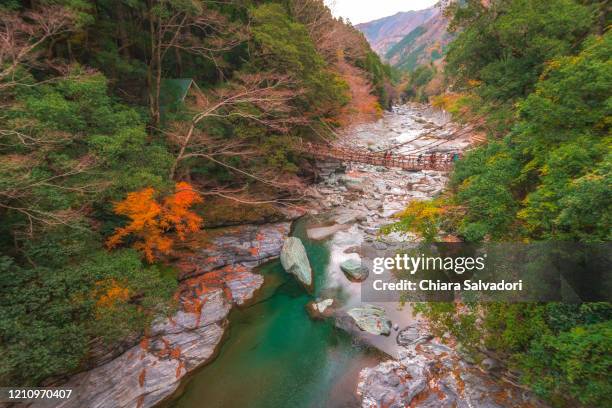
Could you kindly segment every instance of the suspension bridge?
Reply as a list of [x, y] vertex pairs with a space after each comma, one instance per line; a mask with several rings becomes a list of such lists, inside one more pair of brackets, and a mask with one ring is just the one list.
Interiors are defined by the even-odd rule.
[[444, 171], [448, 171], [452, 169], [454, 161], [461, 157], [459, 153], [449, 153], [447, 154], [435, 153], [404, 155], [386, 151], [374, 152], [362, 149], [352, 148], [329, 144], [303, 143], [296, 149], [306, 156], [312, 157], [316, 159], [329, 160], [367, 164], [392, 168], [398, 168], [409, 171], [431, 170]]

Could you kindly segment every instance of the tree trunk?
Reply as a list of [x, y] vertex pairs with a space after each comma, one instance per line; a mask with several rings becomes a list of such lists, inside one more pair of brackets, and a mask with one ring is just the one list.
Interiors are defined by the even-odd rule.
[[160, 92], [159, 87], [161, 80], [161, 63], [160, 58], [161, 56], [159, 46], [161, 39], [159, 39], [159, 21], [157, 21], [157, 28], [155, 18], [151, 12], [152, 8], [152, 4], [149, 1], [149, 24], [150, 46], [150, 59], [147, 71], [147, 80], [149, 100], [149, 109], [151, 117], [151, 127], [154, 129], [158, 127], [160, 120], [159, 97]]

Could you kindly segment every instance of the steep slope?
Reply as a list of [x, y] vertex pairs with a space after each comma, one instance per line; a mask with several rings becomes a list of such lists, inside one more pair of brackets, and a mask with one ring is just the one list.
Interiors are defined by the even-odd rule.
[[369, 22], [356, 25], [356, 28], [363, 32], [372, 47], [378, 54], [382, 56], [405, 36], [419, 26], [425, 23], [430, 19], [441, 12], [435, 6], [427, 9], [415, 11], [401, 12], [391, 16]]
[[447, 30], [448, 20], [443, 13], [438, 3], [428, 9], [398, 13], [392, 16], [357, 25], [356, 28], [363, 32], [373, 49], [385, 60], [395, 67], [409, 71], [413, 70], [419, 65], [440, 62], [449, 42], [454, 38]]
[[412, 71], [419, 65], [433, 63], [442, 59], [448, 45], [453, 38], [452, 34], [448, 33], [447, 29], [448, 25], [448, 20], [442, 13], [438, 13], [422, 25], [418, 26], [392, 47], [385, 53], [384, 59], [397, 68]]

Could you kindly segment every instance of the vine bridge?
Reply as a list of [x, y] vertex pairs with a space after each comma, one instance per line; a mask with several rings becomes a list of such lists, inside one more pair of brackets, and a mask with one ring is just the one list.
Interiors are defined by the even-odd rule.
[[297, 150], [306, 155], [316, 159], [331, 160], [359, 163], [394, 168], [399, 168], [410, 171], [430, 170], [447, 171], [451, 170], [454, 162], [461, 156], [457, 153], [450, 153], [444, 154], [438, 153], [416, 154], [405, 155], [393, 153], [386, 151], [373, 152], [369, 151], [328, 144], [305, 143], [297, 146]]

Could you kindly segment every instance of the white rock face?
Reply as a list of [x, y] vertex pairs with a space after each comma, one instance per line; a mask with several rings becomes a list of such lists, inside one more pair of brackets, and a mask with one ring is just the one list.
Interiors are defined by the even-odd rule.
[[183, 312], [178, 313], [175, 319], [168, 319], [154, 326], [150, 338], [129, 349], [119, 357], [104, 365], [72, 377], [62, 388], [72, 389], [74, 397], [66, 401], [48, 400], [35, 400], [29, 407], [43, 408], [90, 408], [151, 407], [163, 400], [175, 392], [186, 373], [208, 361], [213, 355], [222, 338], [227, 316], [231, 306], [220, 289], [202, 296], [203, 305], [199, 314]]
[[281, 251], [280, 260], [283, 267], [287, 272], [292, 274], [304, 285], [310, 288], [313, 282], [312, 271], [304, 246], [299, 238], [294, 237], [290, 237], [286, 239]]
[[[460, 358], [453, 348], [431, 341], [433, 336], [415, 332], [408, 337], [417, 337], [400, 355], [398, 359], [383, 362], [374, 367], [365, 368], [361, 371], [357, 391], [362, 400], [361, 404], [362, 408], [403, 407], [415, 406], [421, 408], [512, 408], [520, 406], [546, 407], [524, 390], [494, 379]], [[495, 398], [499, 395], [504, 395], [504, 398]]]

